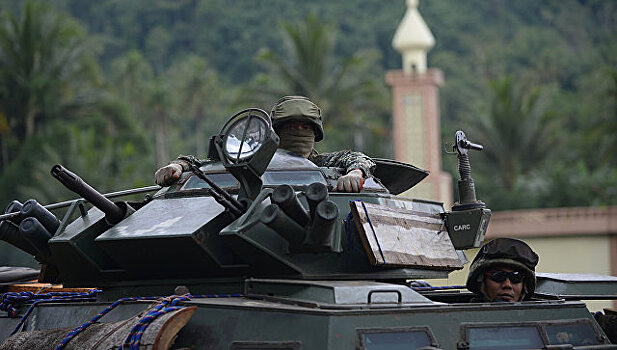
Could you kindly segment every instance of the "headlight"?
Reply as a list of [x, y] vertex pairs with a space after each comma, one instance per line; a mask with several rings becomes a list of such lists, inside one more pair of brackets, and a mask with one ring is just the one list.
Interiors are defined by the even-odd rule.
[[254, 200], [261, 190], [262, 184], [261, 177], [271, 160], [278, 146], [279, 138], [272, 129], [272, 123], [269, 115], [265, 111], [255, 108], [249, 108], [234, 114], [223, 126], [220, 133], [211, 139], [211, 149], [213, 145], [216, 152], [209, 152], [209, 158], [222, 161], [225, 167], [239, 182], [241, 186], [237, 197]]
[[224, 143], [224, 150], [226, 158], [233, 163], [237, 163], [253, 156], [264, 143], [268, 135], [268, 123], [262, 117], [249, 114], [243, 118], [236, 120], [230, 125], [225, 134]]

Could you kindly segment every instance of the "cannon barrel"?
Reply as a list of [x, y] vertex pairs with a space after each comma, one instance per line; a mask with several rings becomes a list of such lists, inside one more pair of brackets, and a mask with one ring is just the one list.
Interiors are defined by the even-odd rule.
[[61, 165], [57, 164], [51, 168], [51, 175], [54, 177], [69, 189], [86, 199], [96, 207], [105, 213], [105, 218], [109, 224], [113, 225], [121, 221], [125, 217], [127, 210], [111, 201], [105, 197], [85, 182], [77, 175], [68, 170]]

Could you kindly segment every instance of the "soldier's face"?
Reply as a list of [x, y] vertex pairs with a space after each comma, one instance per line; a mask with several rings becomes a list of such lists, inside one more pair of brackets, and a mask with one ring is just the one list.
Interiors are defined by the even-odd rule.
[[311, 124], [300, 121], [289, 121], [281, 126], [277, 132], [280, 138], [279, 147], [297, 154], [305, 158], [307, 158], [311, 153], [313, 149], [315, 141], [315, 133]]
[[509, 274], [517, 271], [511, 268], [503, 266], [500, 266], [487, 272], [485, 276], [485, 290], [486, 294], [491, 301], [507, 301], [511, 302], [520, 301], [521, 297], [524, 277], [522, 279], [517, 273], [516, 276]]
[[285, 123], [280, 127], [283, 129], [287, 129], [285, 128], [297, 130], [309, 131], [309, 130], [314, 132], [312, 125], [308, 123], [294, 120], [295, 121], [290, 121]]

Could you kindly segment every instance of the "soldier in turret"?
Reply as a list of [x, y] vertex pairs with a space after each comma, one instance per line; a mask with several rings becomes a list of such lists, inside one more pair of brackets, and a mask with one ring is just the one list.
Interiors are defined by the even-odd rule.
[[473, 301], [491, 301], [514, 302], [530, 299], [534, 292], [536, 286], [535, 267], [538, 262], [538, 255], [523, 241], [510, 238], [497, 238], [482, 246], [471, 265], [466, 285], [468, 289], [478, 295]]
[[[280, 136], [279, 148], [308, 159], [319, 167], [337, 167], [346, 169], [346, 174], [338, 178], [336, 190], [342, 192], [360, 192], [365, 179], [371, 176], [375, 166], [375, 162], [363, 153], [347, 150], [329, 153], [318, 153], [314, 148], [314, 143], [322, 140], [324, 135], [320, 108], [306, 97], [302, 96], [285, 96], [278, 101], [271, 110], [274, 131]], [[162, 186], [168, 186], [179, 179], [181, 174], [189, 168], [186, 157], [179, 157], [168, 165], [157, 170], [155, 174], [155, 182]]]

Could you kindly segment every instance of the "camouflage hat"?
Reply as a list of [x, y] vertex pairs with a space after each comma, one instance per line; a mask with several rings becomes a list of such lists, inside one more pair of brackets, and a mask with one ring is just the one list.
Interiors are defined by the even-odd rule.
[[271, 111], [271, 116], [273, 123], [273, 127], [275, 131], [283, 124], [286, 122], [294, 120], [311, 123], [315, 132], [315, 142], [321, 141], [323, 138], [323, 129], [321, 111], [315, 104], [306, 97], [302, 96], [286, 96], [277, 101]]
[[536, 286], [535, 267], [538, 262], [538, 255], [524, 242], [520, 240], [511, 238], [497, 238], [483, 245], [474, 259], [471, 265], [469, 274], [466, 285], [467, 289], [477, 294], [484, 295], [483, 289], [484, 277], [487, 271], [497, 266], [507, 266], [524, 272], [527, 277], [523, 280], [524, 284], [522, 300], [527, 300], [533, 295]]

